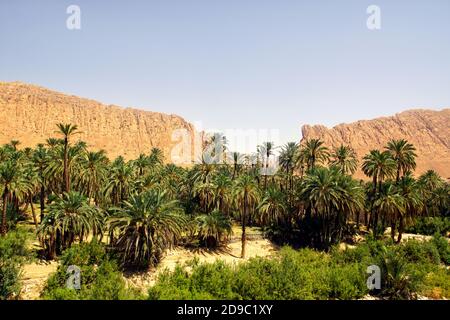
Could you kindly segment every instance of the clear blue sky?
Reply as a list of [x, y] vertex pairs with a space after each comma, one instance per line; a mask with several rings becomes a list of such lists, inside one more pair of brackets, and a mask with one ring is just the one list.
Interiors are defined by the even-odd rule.
[[[36, 84], [60, 91], [94, 99], [107, 103], [178, 114], [193, 122], [202, 121], [205, 128], [279, 129], [282, 142], [301, 139], [300, 126], [305, 123], [330, 125], [392, 114], [406, 109], [419, 107], [439, 109], [450, 106], [450, 1], [378, 0], [307, 1], [295, 0], [172, 0], [146, 1], [17, 0], [0, 2], [0, 81], [22, 81]], [[81, 31], [71, 31], [66, 28], [66, 9], [71, 3], [81, 7]], [[371, 3], [381, 7], [381, 30], [371, 31], [366, 28], [367, 8]]]

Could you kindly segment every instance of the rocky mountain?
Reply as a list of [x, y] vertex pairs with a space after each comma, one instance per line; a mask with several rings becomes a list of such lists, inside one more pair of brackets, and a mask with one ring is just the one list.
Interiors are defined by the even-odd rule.
[[[111, 159], [122, 154], [127, 159], [135, 158], [141, 153], [149, 154], [152, 147], [158, 147], [164, 152], [166, 161], [171, 161], [173, 148], [180, 149], [179, 145], [180, 141], [191, 143], [196, 136], [195, 128], [179, 116], [102, 104], [95, 101], [53, 91], [37, 86], [15, 82], [11, 83], [0, 82], [0, 144], [7, 143], [13, 139], [21, 142], [20, 147], [34, 147], [39, 143], [44, 143], [48, 137], [58, 137], [56, 123], [69, 123], [76, 124], [81, 132], [74, 138], [86, 141], [93, 150], [104, 149]], [[191, 152], [187, 149], [182, 150], [186, 153]]]
[[[387, 142], [392, 138], [398, 139], [403, 138], [414, 144], [417, 149], [417, 164], [416, 175], [420, 174], [429, 169], [436, 170], [443, 178], [450, 178], [450, 109], [445, 109], [437, 111], [417, 109], [403, 112], [390, 117], [382, 117], [371, 120], [365, 120], [347, 124], [340, 124], [330, 129], [321, 125], [306, 125], [302, 127], [302, 140], [313, 138], [319, 138], [323, 140], [327, 146], [334, 148], [342, 144], [349, 145], [354, 148], [360, 159], [372, 149], [383, 149]], [[363, 178], [363, 173], [359, 172], [355, 175]]]

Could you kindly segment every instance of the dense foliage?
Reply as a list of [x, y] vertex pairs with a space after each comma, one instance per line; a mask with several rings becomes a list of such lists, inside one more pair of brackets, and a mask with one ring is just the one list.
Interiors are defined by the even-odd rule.
[[[96, 297], [108, 299], [126, 294], [121, 291], [95, 293], [96, 283], [107, 277], [116, 278], [122, 268], [147, 269], [158, 264], [167, 249], [180, 244], [198, 245], [213, 249], [226, 244], [232, 233], [232, 224], [241, 226], [241, 257], [246, 258], [247, 226], [259, 226], [272, 241], [295, 247], [307, 247], [327, 252], [343, 241], [353, 241], [355, 235], [369, 235], [375, 239], [381, 239], [389, 228], [392, 241], [400, 244], [405, 230], [447, 236], [450, 201], [450, 185], [435, 172], [431, 170], [416, 178], [414, 172], [416, 165], [415, 147], [404, 140], [390, 140], [383, 150], [371, 150], [359, 164], [355, 152], [348, 146], [342, 145], [332, 150], [315, 138], [300, 144], [292, 142], [280, 148], [279, 167], [272, 168], [270, 164], [275, 156], [276, 146], [271, 142], [262, 143], [252, 155], [228, 151], [226, 136], [214, 134], [205, 142], [202, 157], [188, 168], [165, 163], [163, 153], [157, 147], [131, 161], [120, 157], [110, 160], [104, 151], [89, 151], [86, 142], [77, 139], [78, 127], [71, 124], [58, 124], [58, 138], [51, 138], [33, 148], [21, 148], [18, 140], [0, 147], [1, 237], [9, 238], [20, 220], [32, 219], [44, 259], [63, 259], [60, 268], [66, 267], [71, 250], [81, 254], [86, 243], [102, 243], [115, 258], [81, 264], [92, 277], [81, 292], [75, 294], [62, 288], [63, 268], [50, 280], [46, 296], [53, 298], [69, 297], [82, 299]], [[293, 252], [286, 251], [278, 261], [255, 260], [250, 264], [238, 268], [236, 280], [243, 290], [230, 289], [230, 297], [239, 298], [261, 297], [263, 291], [272, 298], [347, 298], [360, 296], [364, 291], [359, 282], [361, 264], [337, 265], [329, 258], [319, 259], [319, 253], [306, 250], [304, 254], [311, 259], [310, 266]], [[405, 268], [400, 256], [395, 254], [378, 261], [387, 272], [393, 274], [393, 281], [399, 280], [399, 288], [387, 295], [409, 296], [414, 289], [400, 276]], [[0, 256], [2, 272], [3, 297], [10, 297], [16, 293], [17, 264], [10, 265]], [[254, 290], [246, 287], [247, 276], [264, 278], [265, 270], [280, 272], [279, 283], [266, 285]], [[281, 273], [292, 269], [301, 271], [290, 280], [305, 284], [306, 291], [283, 291], [282, 286], [291, 287]], [[448, 263], [447, 239], [435, 238], [435, 244], [441, 260]], [[317, 277], [326, 279], [316, 284], [308, 284], [307, 270], [317, 270]], [[223, 278], [230, 272], [229, 267], [218, 264], [211, 267], [199, 266], [193, 269], [203, 272], [201, 268], [223, 269]], [[356, 180], [352, 176], [359, 168], [371, 181]], [[340, 280], [342, 287], [334, 287]], [[351, 272], [355, 278], [346, 278]], [[94, 271], [92, 263], [98, 264]]]

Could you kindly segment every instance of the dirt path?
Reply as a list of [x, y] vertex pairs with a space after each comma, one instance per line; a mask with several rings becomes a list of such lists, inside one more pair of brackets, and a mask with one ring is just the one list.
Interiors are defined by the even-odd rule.
[[22, 290], [20, 296], [21, 299], [26, 300], [34, 300], [39, 299], [42, 290], [50, 274], [55, 272], [58, 264], [54, 261], [48, 262], [39, 261], [34, 263], [28, 264], [23, 267], [21, 278], [22, 284]]

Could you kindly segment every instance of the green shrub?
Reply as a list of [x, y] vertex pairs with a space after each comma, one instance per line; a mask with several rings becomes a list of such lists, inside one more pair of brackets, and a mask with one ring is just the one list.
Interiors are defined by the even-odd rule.
[[403, 255], [408, 262], [417, 264], [422, 265], [433, 264], [435, 265], [440, 263], [440, 254], [434, 243], [430, 241], [425, 241], [409, 240], [397, 248], [398, 249], [399, 254]]
[[426, 275], [423, 282], [420, 287], [420, 293], [424, 295], [433, 299], [450, 299], [450, 269], [440, 268], [435, 271]]
[[[116, 262], [107, 255], [104, 244], [93, 242], [75, 245], [64, 251], [61, 257], [61, 262], [56, 272], [52, 275], [49, 278], [43, 292], [43, 298], [50, 300], [112, 300], [135, 299], [141, 298], [136, 291], [127, 288], [123, 277]], [[66, 287], [67, 276], [67, 269], [70, 265], [74, 265], [80, 268], [81, 280], [81, 289], [71, 289]]]
[[445, 236], [450, 230], [450, 217], [424, 217], [416, 220], [414, 224], [407, 229], [407, 232], [411, 233], [427, 235], [433, 235], [436, 233], [438, 233]]
[[433, 238], [432, 242], [436, 248], [439, 253], [441, 261], [447, 265], [450, 265], [450, 245], [447, 238], [444, 237], [438, 234], [435, 234]]
[[412, 299], [416, 298], [417, 287], [420, 282], [420, 275], [414, 274], [411, 271], [409, 267], [408, 262], [404, 255], [394, 250], [387, 249], [381, 259], [379, 264], [381, 268], [382, 280], [381, 295], [388, 298], [397, 300], [402, 299]]
[[328, 255], [308, 249], [297, 251], [284, 247], [276, 259], [255, 258], [235, 266], [231, 266], [219, 261], [212, 264], [205, 264], [191, 263], [190, 265], [178, 266], [172, 272], [167, 270], [160, 275], [155, 285], [149, 289], [149, 299], [225, 299], [264, 300], [296, 300], [319, 299], [353, 299], [361, 297], [367, 292], [363, 268], [358, 264], [351, 264], [344, 266], [333, 263]]
[[0, 257], [0, 300], [4, 300], [11, 299], [17, 297], [20, 291], [20, 285], [19, 281], [20, 273], [20, 266], [17, 262], [5, 260]]
[[11, 299], [16, 298], [20, 292], [20, 278], [21, 266], [30, 255], [30, 254], [26, 247], [27, 235], [25, 231], [15, 230], [7, 233], [5, 237], [0, 237], [0, 300]]

